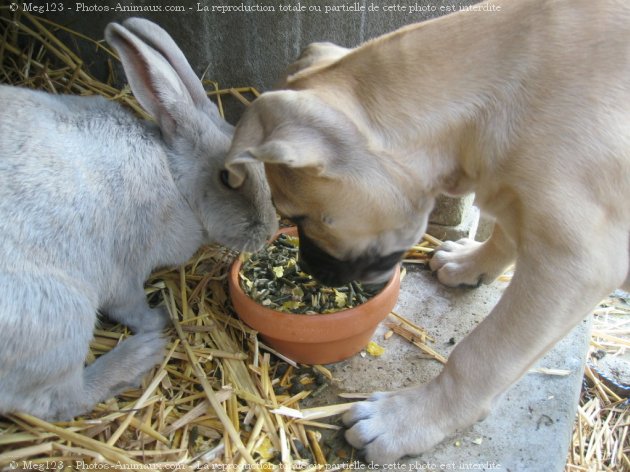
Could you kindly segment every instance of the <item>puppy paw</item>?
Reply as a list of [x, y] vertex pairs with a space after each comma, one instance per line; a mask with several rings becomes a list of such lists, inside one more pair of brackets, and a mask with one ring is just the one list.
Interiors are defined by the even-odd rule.
[[417, 397], [412, 390], [390, 393], [376, 393], [367, 400], [356, 404], [343, 416], [343, 420], [348, 428], [345, 435], [346, 439], [352, 446], [361, 451], [367, 463], [382, 464], [391, 464], [401, 457], [407, 455], [417, 455], [429, 449], [444, 439], [447, 432], [441, 427], [440, 422], [431, 417], [436, 413], [428, 413], [429, 404], [433, 402], [430, 397]]
[[499, 274], [495, 274], [496, 270], [488, 264], [489, 261], [484, 259], [483, 248], [484, 244], [468, 239], [463, 239], [456, 242], [448, 241], [442, 244], [435, 252], [430, 262], [430, 268], [437, 273], [438, 280], [445, 285], [452, 287], [467, 286], [472, 287], [476, 287], [483, 283], [490, 283]]

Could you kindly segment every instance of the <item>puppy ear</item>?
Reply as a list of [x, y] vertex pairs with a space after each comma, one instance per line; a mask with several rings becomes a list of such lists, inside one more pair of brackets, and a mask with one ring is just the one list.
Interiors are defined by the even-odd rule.
[[248, 150], [250, 155], [254, 158], [264, 163], [285, 165], [289, 167], [308, 167], [323, 168], [324, 164], [323, 159], [319, 158], [312, 150], [308, 142], [301, 143], [300, 150], [296, 148], [295, 144], [287, 140], [278, 140], [280, 139], [267, 142], [261, 145]]
[[235, 189], [242, 186], [247, 176], [246, 166], [251, 164], [259, 162], [247, 151], [230, 156], [226, 161], [225, 166], [228, 172], [228, 182], [230, 187]]
[[308, 45], [303, 49], [299, 57], [291, 64], [287, 68], [284, 75], [277, 88], [283, 88], [293, 81], [307, 74], [302, 74], [310, 69], [312, 71], [319, 70], [336, 62], [348, 54], [351, 50], [334, 44], [329, 42], [315, 42]]
[[287, 140], [276, 139], [264, 143], [258, 146], [250, 148], [241, 153], [229, 158], [226, 167], [231, 174], [230, 179], [230, 185], [240, 186], [245, 177], [243, 165], [259, 162], [275, 165], [283, 165], [294, 168], [303, 167], [309, 167], [314, 169], [319, 174], [323, 173], [325, 166], [323, 160], [317, 158], [316, 154], [312, 152], [308, 145], [306, 144], [298, 150], [294, 144]]
[[345, 115], [331, 107], [312, 93], [305, 91], [284, 90], [264, 93], [248, 108], [237, 126], [231, 149], [226, 160], [226, 168], [231, 173], [230, 186], [233, 180], [239, 187], [246, 178], [247, 165], [255, 162], [276, 165], [282, 165], [294, 168], [310, 168], [319, 175], [331, 171], [338, 166], [338, 156], [343, 155], [346, 159], [350, 154], [346, 149], [346, 143], [356, 143], [357, 139], [347, 138], [356, 135], [356, 130]]

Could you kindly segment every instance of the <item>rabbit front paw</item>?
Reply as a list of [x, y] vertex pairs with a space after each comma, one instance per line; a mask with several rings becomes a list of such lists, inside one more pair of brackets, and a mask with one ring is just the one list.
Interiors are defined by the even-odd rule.
[[131, 303], [106, 310], [106, 313], [109, 318], [129, 327], [133, 333], [147, 333], [161, 331], [165, 328], [170, 325], [171, 321], [168, 311], [165, 306], [159, 306], [155, 308], [150, 308], [143, 297], [135, 303]]
[[165, 306], [159, 306], [155, 308], [147, 308], [140, 313], [133, 316], [128, 325], [134, 333], [147, 333], [161, 331], [171, 324], [169, 312]]
[[85, 369], [85, 382], [86, 388], [91, 390], [91, 396], [101, 401], [116, 395], [129, 388], [138, 387], [149, 370], [163, 360], [166, 341], [158, 332], [148, 332], [129, 337], [114, 349], [99, 358]]

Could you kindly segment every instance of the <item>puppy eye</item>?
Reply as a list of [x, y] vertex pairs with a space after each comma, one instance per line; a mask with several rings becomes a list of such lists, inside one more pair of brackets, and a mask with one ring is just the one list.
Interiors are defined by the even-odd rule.
[[233, 190], [237, 188], [230, 184], [230, 173], [226, 169], [222, 169], [219, 174], [219, 178], [222, 184], [229, 189]]

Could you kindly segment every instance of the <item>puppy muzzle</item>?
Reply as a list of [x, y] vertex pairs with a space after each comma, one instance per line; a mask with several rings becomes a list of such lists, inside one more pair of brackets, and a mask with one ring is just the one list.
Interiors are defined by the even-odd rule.
[[377, 284], [386, 282], [392, 275], [397, 265], [405, 254], [404, 250], [385, 255], [366, 253], [355, 259], [341, 260], [324, 251], [307, 236], [302, 229], [298, 226], [300, 242], [300, 264], [303, 269], [323, 284], [330, 286], [340, 286], [353, 281], [358, 281], [370, 284]]

